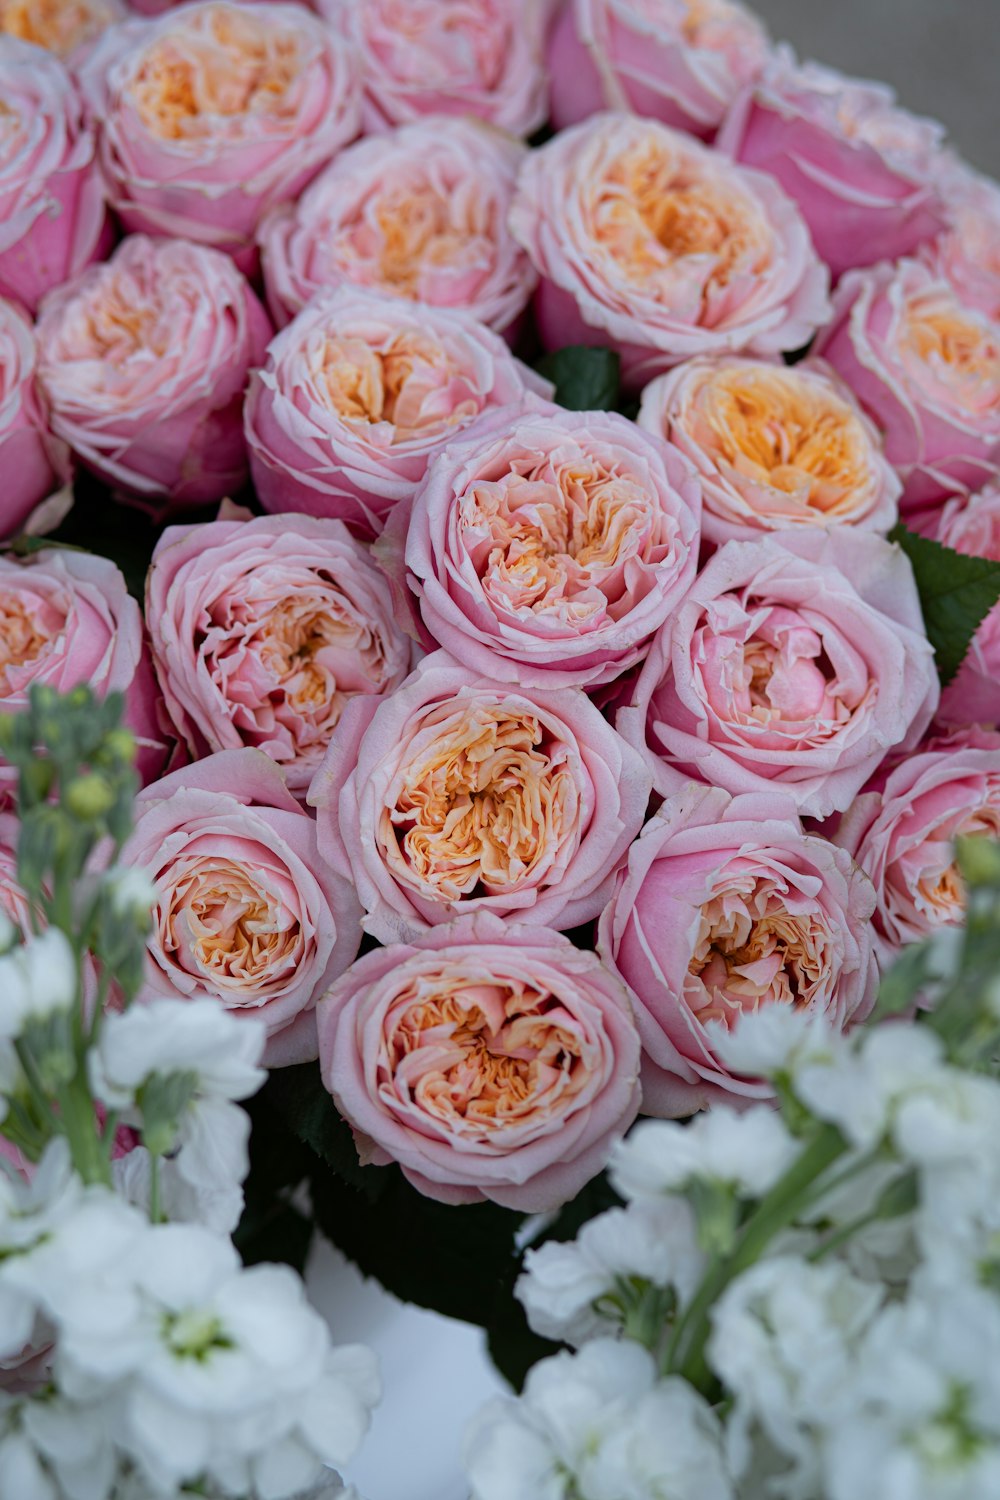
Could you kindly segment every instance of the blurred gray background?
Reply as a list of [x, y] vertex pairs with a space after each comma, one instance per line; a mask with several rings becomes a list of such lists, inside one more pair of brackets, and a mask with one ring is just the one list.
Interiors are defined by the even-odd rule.
[[749, 4], [765, 19], [775, 38], [789, 40], [802, 60], [812, 58], [858, 76], [888, 81], [896, 90], [901, 103], [914, 112], [935, 117], [946, 126], [954, 146], [974, 165], [1000, 178], [1000, 0], [749, 0]]

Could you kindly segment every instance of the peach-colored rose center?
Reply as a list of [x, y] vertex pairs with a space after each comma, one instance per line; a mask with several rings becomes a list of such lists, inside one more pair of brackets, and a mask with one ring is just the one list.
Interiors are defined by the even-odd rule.
[[846, 402], [818, 383], [795, 377], [794, 371], [768, 371], [750, 365], [721, 369], [705, 376], [682, 421], [700, 448], [739, 479], [781, 491], [826, 518], [851, 515], [870, 478], [871, 442], [859, 417]]
[[200, 974], [209, 984], [226, 991], [247, 992], [248, 1001], [261, 986], [284, 976], [295, 966], [301, 951], [301, 932], [297, 918], [284, 907], [280, 899], [253, 878], [252, 871], [227, 861], [207, 856], [193, 859], [185, 870], [175, 871], [165, 909], [161, 909], [161, 939], [164, 952], [174, 955], [182, 967]]
[[146, 129], [162, 139], [176, 140], [214, 133], [213, 121], [240, 117], [279, 117], [290, 107], [286, 96], [302, 67], [299, 39], [292, 26], [282, 30], [245, 12], [236, 12], [220, 6], [208, 8], [154, 43], [145, 54], [130, 87], [131, 98]]
[[48, 602], [36, 597], [29, 608], [17, 593], [0, 592], [0, 694], [8, 694], [16, 688], [13, 678], [19, 668], [30, 665], [48, 650], [65, 624], [65, 617]]
[[61, 57], [66, 57], [78, 46], [100, 34], [115, 18], [112, 7], [101, 0], [0, 0], [0, 31], [49, 50]]
[[[311, 718], [321, 711], [330, 730], [335, 724], [351, 691], [358, 691], [357, 677], [374, 684], [381, 680], [384, 663], [379, 640], [371, 638], [371, 632], [354, 620], [330, 607], [330, 602], [291, 598], [277, 607], [263, 623], [261, 657], [290, 702]], [[351, 665], [338, 678], [337, 668], [345, 655], [351, 657]]]
[[505, 1128], [530, 1125], [536, 1117], [541, 1123], [555, 1111], [565, 1112], [588, 1081], [589, 1071], [582, 1061], [583, 1043], [579, 1026], [554, 997], [541, 988], [512, 979], [494, 984], [442, 973], [421, 975], [418, 983], [409, 985], [387, 1014], [383, 1027], [382, 1090], [408, 1094], [422, 1111], [456, 1134], [489, 1138]]
[[499, 705], [478, 704], [448, 722], [399, 775], [392, 808], [382, 812], [381, 840], [391, 862], [410, 883], [416, 881], [424, 893], [442, 902], [506, 892], [539, 878], [563, 849], [577, 822], [578, 790], [560, 746], [549, 746], [539, 720]]
[[478, 413], [481, 405], [467, 380], [449, 355], [429, 338], [416, 332], [401, 331], [378, 350], [359, 338], [330, 338], [324, 344], [321, 384], [332, 406], [345, 419], [363, 424], [385, 423], [393, 425], [392, 443], [397, 444], [465, 422]]
[[913, 298], [908, 305], [902, 331], [901, 350], [911, 372], [922, 386], [941, 395], [953, 405], [970, 413], [992, 413], [1000, 411], [1000, 328], [976, 317], [955, 299], [935, 290], [923, 296]]
[[116, 274], [111, 269], [92, 289], [91, 293], [76, 304], [81, 317], [67, 334], [78, 350], [77, 357], [98, 359], [114, 366], [124, 365], [145, 351], [160, 359], [169, 348], [169, 332], [160, 326], [160, 313], [149, 301], [146, 291], [128, 273]]
[[917, 909], [935, 925], [957, 925], [963, 922], [967, 898], [965, 885], [953, 856], [953, 838], [987, 837], [993, 840], [1000, 840], [1000, 802], [981, 806], [953, 827], [939, 830], [942, 836], [928, 840], [903, 856], [904, 874], [906, 865], [911, 865], [914, 876], [912, 894]]
[[807, 1007], [825, 981], [830, 982], [830, 936], [817, 915], [811, 913], [795, 914], [788, 910], [781, 893], [770, 879], [749, 873], [728, 878], [702, 907], [696, 944], [690, 963], [684, 996], [702, 1023], [713, 1019], [731, 1026], [743, 1012], [756, 1010], [762, 1005], [774, 1002]]

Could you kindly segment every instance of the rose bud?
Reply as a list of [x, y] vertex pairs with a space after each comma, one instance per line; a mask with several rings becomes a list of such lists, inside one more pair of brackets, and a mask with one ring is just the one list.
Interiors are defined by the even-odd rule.
[[549, 52], [552, 122], [560, 129], [580, 122], [602, 108], [628, 109], [699, 136], [712, 135], [741, 86], [756, 76], [769, 56], [768, 39], [762, 23], [750, 10], [729, 0], [569, 0], [562, 10], [551, 37]]
[[35, 507], [56, 488], [70, 479], [71, 469], [70, 456], [65, 444], [47, 430], [47, 415], [37, 386], [36, 371], [38, 356], [34, 331], [24, 315], [12, 304], [0, 298], [0, 462], [4, 475], [4, 486], [0, 500], [0, 538], [11, 538], [21, 531]]
[[[1000, 726], [1000, 604], [996, 604], [981, 622], [955, 678], [944, 690], [937, 716], [938, 722], [949, 725], [982, 724]], [[944, 545], [964, 554], [1000, 563], [1000, 482], [995, 482], [973, 497], [958, 496], [952, 499], [937, 513], [922, 519], [921, 529], [929, 529], [932, 537]]]
[[363, 125], [368, 135], [433, 114], [477, 117], [513, 135], [528, 136], [547, 120], [548, 111], [544, 43], [551, 0], [405, 0], [319, 0], [316, 7], [338, 33], [351, 39], [360, 58], [364, 81]]
[[357, 961], [321, 1002], [317, 1011], [322, 1077], [342, 1113], [355, 1130], [364, 1161], [382, 1165], [397, 1161], [408, 1180], [427, 1196], [452, 1204], [488, 1200], [526, 1212], [545, 1212], [570, 1199], [606, 1165], [613, 1146], [634, 1119], [638, 1105], [639, 1041], [624, 985], [591, 954], [545, 928], [510, 925], [482, 912], [425, 934], [413, 943], [376, 950]]
[[360, 943], [359, 909], [351, 886], [327, 868], [318, 854], [314, 822], [292, 797], [278, 768], [260, 751], [245, 749], [212, 755], [153, 784], [137, 799], [135, 827], [121, 855], [121, 863], [147, 871], [157, 888], [144, 983], [138, 1001], [163, 996], [176, 999], [214, 998], [234, 1015], [263, 1021], [267, 1034], [264, 1064], [277, 1067], [317, 1057], [315, 1003], [352, 961]]
[[797, 204], [809, 228], [815, 248], [835, 279], [849, 269], [910, 254], [943, 227], [945, 206], [934, 183], [944, 131], [936, 122], [914, 116], [896, 106], [893, 91], [884, 85], [851, 78], [811, 62], [799, 67], [785, 48], [753, 86], [744, 91], [726, 119], [715, 145], [738, 161], [772, 175]]
[[553, 408], [537, 412], [500, 412], [483, 417], [434, 461], [414, 498], [405, 545], [405, 566], [426, 632], [469, 666], [494, 680], [523, 684], [594, 687], [615, 680], [643, 657], [654, 633], [672, 612], [695, 575], [701, 504], [698, 483], [677, 451], [614, 412], [576, 413]]
[[921, 250], [920, 258], [952, 286], [961, 302], [980, 311], [993, 320], [1000, 320], [1000, 185], [960, 164], [949, 163], [946, 158], [939, 183], [946, 203], [946, 225], [944, 231]]
[[652, 780], [640, 756], [624, 743], [582, 691], [508, 688], [473, 673], [442, 651], [426, 658], [393, 695], [349, 702], [308, 796], [317, 813], [319, 848], [333, 869], [354, 881], [366, 912], [365, 927], [382, 941], [397, 941], [468, 912], [486, 910], [527, 923], [569, 928], [596, 917], [607, 900], [616, 870], [644, 820]]
[[813, 350], [837, 370], [884, 433], [886, 455], [904, 481], [903, 510], [917, 508], [959, 488], [979, 489], [997, 474], [1000, 463], [1000, 326], [960, 303], [951, 288], [922, 263], [908, 260], [848, 273], [837, 288], [832, 322], [821, 333]]
[[126, 230], [186, 238], [239, 256], [242, 269], [253, 269], [255, 229], [263, 213], [274, 205], [296, 197], [321, 167], [358, 132], [361, 86], [353, 53], [320, 19], [299, 5], [200, 0], [157, 18], [128, 21], [106, 30], [80, 69], [81, 88], [100, 135], [100, 154], [113, 205]]
[[109, 25], [124, 18], [127, 13], [123, 0], [41, 0], [0, 0], [0, 32], [50, 51], [63, 60], [69, 60], [71, 64], [82, 59], [85, 50]]
[[0, 138], [0, 294], [18, 301], [33, 313], [43, 293], [67, 280], [107, 251], [110, 242], [103, 184], [96, 161], [93, 131], [84, 125], [80, 102], [72, 80], [58, 59], [15, 37], [0, 34], [0, 97], [3, 101], [4, 129]]
[[923, 940], [942, 927], [961, 926], [965, 921], [966, 891], [953, 854], [956, 838], [984, 836], [1000, 839], [1000, 734], [973, 727], [929, 743], [921, 753], [909, 755], [855, 800], [833, 835], [873, 881], [877, 899], [873, 921], [879, 958], [887, 967], [903, 947]]
[[657, 378], [643, 392], [638, 425], [669, 440], [692, 462], [701, 480], [703, 500], [702, 531], [707, 541], [718, 543], [801, 526], [852, 526], [885, 532], [895, 523], [901, 483], [884, 456], [880, 434], [833, 371], [817, 360], [788, 365], [727, 355], [694, 359]]
[[690, 138], [649, 119], [604, 113], [562, 133], [529, 156], [520, 175], [509, 226], [543, 278], [536, 305], [540, 333], [547, 348], [583, 343], [614, 346], [622, 356], [625, 386], [635, 390], [666, 369], [694, 355], [741, 350], [766, 355], [800, 348], [829, 316], [828, 273], [816, 255], [799, 210], [770, 177], [736, 165]]
[[[45, 548], [22, 558], [0, 555], [0, 711], [11, 714], [27, 708], [30, 685], [41, 682], [64, 694], [85, 683], [101, 698], [113, 691], [126, 694], [125, 720], [138, 739], [138, 770], [145, 781], [160, 774], [170, 746], [159, 728], [155, 682], [144, 647], [141, 611], [129, 594], [123, 575], [109, 559], [68, 548]], [[16, 788], [16, 771], [0, 759], [0, 799], [12, 799]]]
[[356, 144], [330, 165], [295, 204], [277, 209], [262, 223], [259, 236], [269, 308], [279, 327], [291, 319], [317, 290], [352, 283], [436, 307], [464, 309], [500, 333], [515, 323], [529, 299], [536, 280], [530, 262], [507, 230], [507, 218], [519, 166], [527, 153], [522, 145], [474, 120], [435, 116]]
[[940, 695], [932, 650], [924, 634], [918, 595], [909, 563], [898, 547], [848, 528], [825, 530], [801, 528], [756, 542], [728, 542], [715, 553], [655, 640], [627, 704], [617, 711], [616, 725], [630, 743], [646, 751], [657, 791], [669, 796], [686, 776], [696, 777], [734, 794], [780, 790], [793, 800], [802, 816], [821, 818], [845, 809], [892, 748], [911, 749], [928, 726]]
[[864, 1019], [874, 1004], [878, 981], [870, 920], [876, 897], [869, 880], [844, 852], [824, 838], [804, 834], [792, 804], [777, 787], [767, 794], [732, 796], [719, 788], [689, 783], [665, 801], [630, 851], [628, 865], [600, 922], [598, 951], [631, 988], [643, 1049], [643, 1113], [681, 1117], [716, 1102], [769, 1097], [769, 1084], [732, 1075], [714, 1053], [711, 1023], [731, 1030], [744, 1014], [774, 1003], [821, 1013], [839, 1029]]
[[245, 432], [255, 490], [264, 509], [277, 512], [295, 510], [342, 519], [363, 537], [379, 533], [393, 506], [411, 496], [432, 458], [487, 407], [526, 405], [534, 395], [550, 396], [553, 388], [514, 358], [504, 340], [470, 317], [345, 285], [317, 295], [269, 345], [265, 368], [252, 374], [245, 410]]
[[259, 748], [283, 768], [291, 791], [304, 795], [346, 704], [357, 694], [379, 696], [395, 689], [409, 671], [411, 642], [395, 622], [390, 584], [361, 544], [353, 540], [339, 522], [297, 515], [168, 527], [157, 545], [147, 579], [146, 608], [155, 666], [169, 716], [194, 757], [244, 746]]
[[115, 488], [158, 505], [177, 507], [206, 503], [235, 492], [246, 481], [247, 463], [242, 428], [243, 396], [250, 366], [261, 363], [270, 333], [267, 317], [243, 276], [227, 255], [180, 240], [155, 240], [136, 235], [122, 241], [109, 261], [94, 267], [46, 298], [38, 323], [39, 380], [51, 410], [51, 429], [70, 446], [85, 466]]

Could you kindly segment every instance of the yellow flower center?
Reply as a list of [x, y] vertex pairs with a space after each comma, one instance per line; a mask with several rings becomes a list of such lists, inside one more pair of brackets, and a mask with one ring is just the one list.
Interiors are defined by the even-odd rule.
[[29, 609], [17, 594], [0, 592], [0, 694], [8, 694], [13, 690], [12, 671], [36, 661], [46, 650], [64, 623], [53, 608], [41, 600], [36, 601], [36, 607]]
[[[426, 436], [462, 423], [477, 413], [481, 406], [470, 389], [464, 400], [454, 393], [454, 383], [464, 378], [455, 363], [434, 341], [421, 334], [406, 330], [395, 335], [384, 347], [377, 350], [363, 340], [349, 337], [327, 339], [322, 352], [320, 386], [332, 406], [344, 419], [364, 424], [383, 422], [393, 425], [392, 443], [401, 443], [419, 435]], [[442, 413], [435, 397], [443, 390], [451, 395]]]
[[968, 412], [996, 411], [1000, 406], [1000, 329], [986, 320], [977, 318], [952, 297], [935, 289], [925, 295], [912, 298], [906, 310], [901, 341], [903, 355], [919, 383], [926, 388], [941, 390]]
[[82, 43], [96, 36], [115, 19], [111, 7], [100, 0], [0, 0], [0, 31], [51, 51], [64, 58]]

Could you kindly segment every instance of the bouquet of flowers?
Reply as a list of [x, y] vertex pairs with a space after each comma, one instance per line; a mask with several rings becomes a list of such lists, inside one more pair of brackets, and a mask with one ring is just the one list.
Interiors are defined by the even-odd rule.
[[994, 1500], [1000, 1486], [1000, 1219], [1000, 193], [882, 88], [799, 60], [732, 0], [197, 0], [0, 2], [0, 645], [0, 1500], [284, 1500], [335, 1495], [391, 1371], [332, 1332], [306, 1299], [300, 1274], [317, 1231], [399, 1297], [478, 1324], [515, 1394], [482, 1411], [465, 1439], [472, 1500]]

